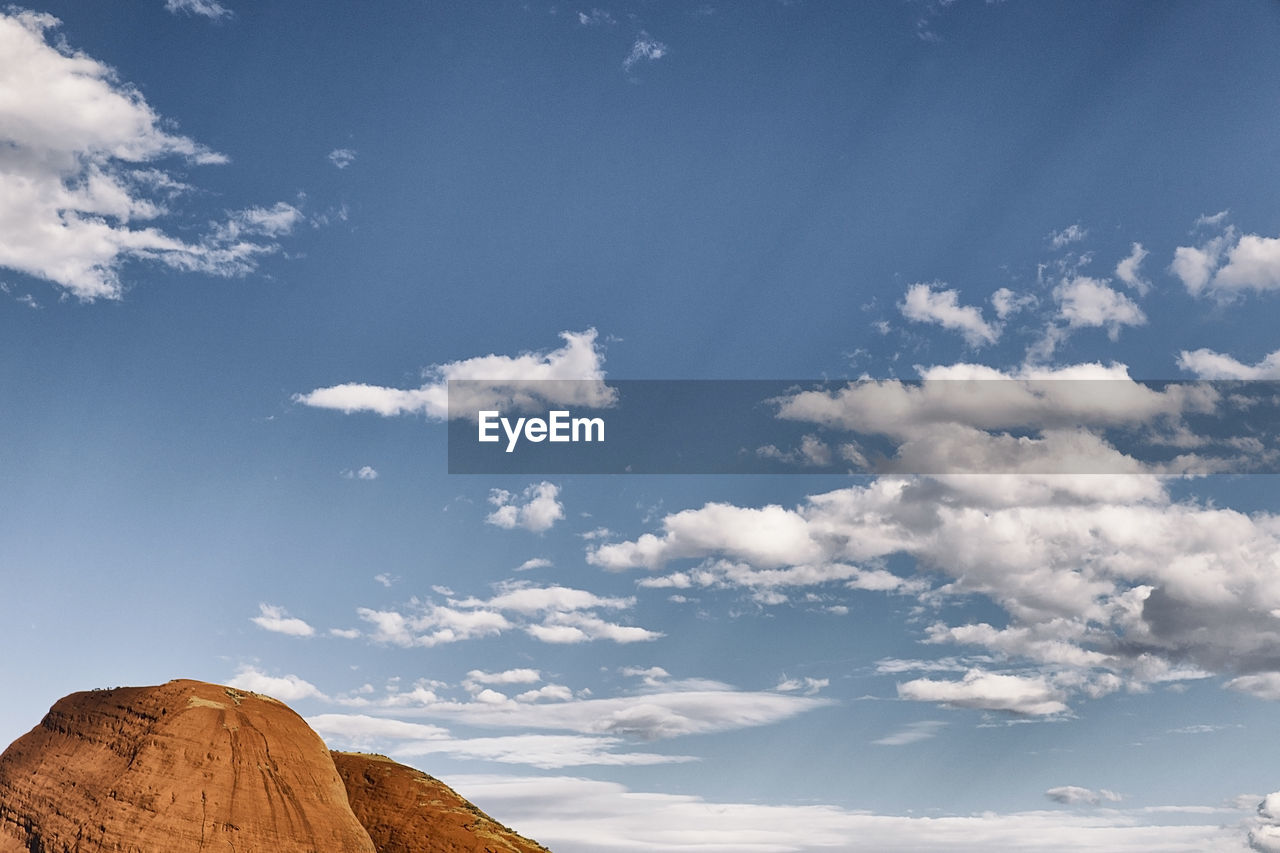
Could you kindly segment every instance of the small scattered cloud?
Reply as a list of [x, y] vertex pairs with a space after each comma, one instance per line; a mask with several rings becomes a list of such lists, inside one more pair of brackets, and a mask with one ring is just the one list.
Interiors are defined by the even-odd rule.
[[1039, 301], [1033, 294], [1019, 294], [1008, 288], [1002, 287], [993, 292], [990, 299], [998, 319], [1002, 321], [1023, 310], [1034, 307]]
[[1149, 291], [1151, 286], [1149, 282], [1141, 276], [1140, 269], [1142, 263], [1149, 253], [1140, 243], [1134, 242], [1129, 255], [1118, 263], [1115, 269], [1115, 277], [1144, 297]]
[[1054, 289], [1053, 294], [1059, 305], [1059, 317], [1067, 323], [1068, 328], [1105, 327], [1111, 340], [1118, 339], [1120, 328], [1127, 325], [1144, 325], [1148, 318], [1131, 298], [1111, 288], [1103, 281], [1083, 276], [1077, 276], [1062, 283]]
[[165, 0], [165, 7], [167, 11], [176, 14], [181, 13], [206, 17], [214, 20], [232, 17], [232, 11], [216, 0]]
[[634, 41], [631, 51], [622, 63], [624, 70], [630, 72], [637, 63], [655, 61], [667, 55], [668, 51], [667, 45], [652, 38], [645, 32], [641, 32]]
[[539, 558], [531, 558], [525, 561], [514, 569], [514, 571], [521, 572], [544, 568], [549, 568], [554, 564], [549, 559], [537, 557]]
[[400, 579], [398, 576], [394, 576], [388, 573], [379, 573], [372, 578], [384, 587], [389, 588]]
[[937, 282], [932, 284], [916, 283], [909, 287], [899, 308], [904, 317], [911, 321], [935, 324], [961, 333], [969, 346], [975, 348], [996, 342], [1000, 335], [1000, 327], [989, 323], [983, 318], [981, 310], [974, 306], [960, 306], [958, 290], [950, 289], [934, 289], [941, 284]]
[[369, 481], [377, 479], [379, 475], [378, 471], [372, 467], [367, 465], [354, 470], [350, 469], [346, 469], [341, 472], [341, 476], [347, 479], [356, 479]]
[[829, 686], [829, 679], [823, 678], [819, 679], [810, 677], [796, 678], [784, 678], [774, 689], [780, 692], [799, 692], [805, 695], [815, 695], [825, 688]]
[[910, 723], [896, 731], [884, 737], [872, 741], [874, 745], [891, 746], [903, 746], [935, 738], [947, 724], [943, 721], [927, 720]]
[[1064, 248], [1069, 245], [1084, 240], [1088, 233], [1087, 230], [1077, 223], [1069, 226], [1061, 231], [1055, 232], [1050, 235], [1050, 244], [1055, 250]]
[[333, 150], [327, 155], [327, 159], [337, 168], [341, 170], [346, 168], [356, 160], [357, 152], [349, 148], [339, 148]]
[[558, 500], [559, 487], [546, 481], [529, 486], [519, 495], [500, 489], [490, 490], [489, 502], [497, 508], [485, 518], [486, 523], [505, 529], [521, 528], [538, 534], [550, 529], [558, 521], [565, 517], [563, 504]]
[[1066, 805], [1099, 805], [1105, 803], [1118, 802], [1123, 799], [1122, 795], [1106, 789], [1093, 790], [1088, 788], [1073, 786], [1060, 786], [1045, 790], [1045, 796], [1052, 801]]
[[580, 26], [611, 26], [617, 23], [612, 14], [605, 10], [594, 8], [589, 12], [578, 11], [577, 16]]
[[307, 699], [325, 699], [324, 694], [313, 684], [292, 674], [278, 677], [269, 675], [250, 665], [239, 667], [237, 674], [226, 682], [228, 686], [266, 695], [284, 702], [291, 702]]
[[315, 630], [310, 624], [299, 618], [289, 616], [285, 609], [281, 607], [262, 603], [260, 607], [260, 614], [250, 620], [265, 630], [297, 637], [309, 637], [315, 635]]

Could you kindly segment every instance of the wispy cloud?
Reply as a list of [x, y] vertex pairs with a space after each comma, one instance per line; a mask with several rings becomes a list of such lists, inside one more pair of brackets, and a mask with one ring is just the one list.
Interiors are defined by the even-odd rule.
[[655, 61], [667, 55], [668, 51], [667, 45], [652, 38], [646, 32], [641, 32], [636, 38], [628, 55], [623, 61], [622, 65], [625, 71], [631, 71], [635, 65], [641, 62]]
[[120, 298], [125, 290], [120, 271], [127, 262], [157, 263], [173, 269], [237, 277], [255, 270], [262, 257], [279, 251], [278, 241], [301, 220], [301, 212], [287, 203], [228, 212], [223, 220], [210, 223], [190, 238], [180, 238], [154, 224], [174, 217], [170, 207], [191, 189], [156, 165], [174, 159], [194, 166], [227, 163], [227, 158], [172, 130], [135, 89], [120, 80], [113, 69], [84, 54], [48, 42], [59, 22], [50, 15], [24, 11], [0, 12], [0, 79], [25, 80], [0, 106], [0, 256], [0, 265], [52, 282], [82, 301]]
[[950, 289], [934, 289], [938, 284], [917, 283], [909, 287], [899, 308], [904, 317], [915, 322], [930, 323], [960, 332], [969, 346], [978, 347], [996, 342], [1000, 335], [1001, 327], [987, 322], [982, 316], [981, 310], [974, 306], [960, 306], [958, 290]]
[[331, 151], [328, 155], [328, 160], [337, 168], [341, 170], [346, 168], [356, 160], [357, 152], [349, 148], [339, 148]]
[[182, 13], [201, 16], [213, 19], [230, 18], [233, 12], [217, 0], [165, 0], [165, 9], [173, 14]]

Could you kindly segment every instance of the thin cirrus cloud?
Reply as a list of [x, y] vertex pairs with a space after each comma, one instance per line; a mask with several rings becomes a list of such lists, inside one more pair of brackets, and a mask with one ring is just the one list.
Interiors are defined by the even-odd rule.
[[284, 202], [229, 212], [192, 241], [177, 237], [156, 224], [173, 217], [170, 207], [193, 190], [162, 167], [170, 159], [193, 165], [225, 164], [228, 159], [185, 136], [172, 132], [136, 89], [120, 81], [111, 67], [50, 39], [60, 22], [48, 14], [14, 10], [0, 14], [0, 87], [10, 94], [0, 100], [0, 266], [51, 282], [81, 301], [121, 298], [125, 289], [120, 270], [126, 262], [152, 262], [174, 269], [230, 277], [253, 272], [261, 258], [279, 250], [278, 238], [290, 233], [303, 216], [298, 209]]
[[311, 407], [340, 411], [346, 414], [368, 412], [386, 417], [419, 414], [440, 422], [450, 417], [449, 380], [474, 380], [484, 384], [469, 390], [467, 400], [454, 399], [456, 418], [480, 408], [517, 408], [537, 402], [606, 408], [616, 400], [616, 392], [604, 384], [603, 351], [597, 342], [598, 332], [592, 327], [581, 332], [561, 332], [564, 345], [551, 351], [526, 352], [515, 357], [493, 354], [434, 365], [423, 371], [426, 382], [417, 388], [405, 389], [361, 383], [345, 383], [293, 395], [293, 401]]

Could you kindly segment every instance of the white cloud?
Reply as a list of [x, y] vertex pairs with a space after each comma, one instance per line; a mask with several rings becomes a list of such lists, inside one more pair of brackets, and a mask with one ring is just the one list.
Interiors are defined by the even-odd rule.
[[1073, 243], [1083, 240], [1087, 235], [1088, 231], [1077, 223], [1069, 226], [1061, 231], [1053, 233], [1050, 238], [1051, 245], [1055, 249], [1061, 249]]
[[936, 702], [955, 707], [1007, 712], [1028, 716], [1042, 716], [1064, 713], [1067, 709], [1063, 695], [1042, 676], [1028, 677], [991, 673], [976, 668], [968, 671], [961, 681], [943, 681], [923, 678], [899, 684], [898, 693], [901, 698], [918, 701]]
[[1256, 813], [1248, 838], [1251, 849], [1260, 853], [1280, 853], [1280, 792], [1268, 793], [1257, 806]]
[[339, 148], [332, 151], [328, 154], [328, 160], [337, 168], [341, 170], [347, 168], [356, 158], [356, 151], [348, 148]]
[[1054, 296], [1059, 304], [1059, 316], [1066, 321], [1069, 328], [1094, 327], [1106, 327], [1111, 340], [1116, 340], [1123, 325], [1144, 325], [1148, 319], [1134, 301], [1127, 296], [1109, 287], [1103, 281], [1081, 276], [1065, 281], [1053, 290]]
[[557, 521], [565, 517], [563, 504], [558, 501], [559, 487], [546, 481], [528, 486], [520, 496], [501, 489], [492, 489], [488, 500], [497, 508], [485, 518], [486, 523], [505, 529], [522, 528], [531, 532], [540, 533], [550, 529]]
[[514, 571], [521, 572], [537, 569], [551, 567], [553, 564], [551, 560], [544, 558], [530, 558], [514, 569]]
[[1060, 786], [1045, 790], [1045, 796], [1055, 802], [1067, 805], [1099, 805], [1105, 802], [1117, 802], [1123, 799], [1121, 795], [1106, 789], [1094, 790], [1077, 786]]
[[1006, 612], [1008, 625], [935, 623], [924, 630], [924, 640], [939, 646], [974, 646], [1006, 662], [1031, 662], [1040, 672], [998, 672], [991, 663], [968, 662], [963, 680], [915, 679], [898, 688], [903, 698], [1040, 716], [1065, 712], [1069, 700], [1222, 673], [1234, 676], [1227, 686], [1267, 698], [1280, 698], [1280, 518], [1265, 512], [1247, 514], [1191, 501], [1173, 501], [1157, 479], [1137, 476], [956, 477], [888, 479], [811, 496], [792, 510], [775, 505], [758, 509], [715, 503], [667, 515], [659, 532], [589, 550], [588, 561], [608, 569], [657, 568], [676, 560], [700, 561], [640, 585], [680, 589], [725, 583], [756, 591], [770, 577], [801, 588], [831, 582], [833, 574], [812, 567], [854, 566], [899, 555], [914, 558], [918, 573], [912, 586], [891, 573], [886, 579], [930, 606], [953, 596], [982, 595]]
[[355, 714], [322, 714], [307, 718], [308, 724], [326, 739], [330, 747], [376, 751], [385, 751], [400, 759], [442, 754], [455, 758], [525, 765], [546, 769], [591, 765], [634, 766], [679, 763], [695, 760], [692, 756], [618, 750], [626, 744], [622, 738], [605, 736], [526, 734], [492, 737], [460, 738], [452, 735], [447, 729], [437, 726]]
[[633, 851], [652, 853], [782, 853], [818, 853], [822, 851], [913, 851], [917, 853], [989, 853], [995, 849], [1045, 853], [1069, 850], [1096, 853], [1224, 853], [1244, 850], [1236, 828], [1210, 823], [1152, 823], [1155, 813], [1141, 810], [1105, 810], [1082, 812], [1055, 810], [918, 817], [869, 813], [827, 805], [779, 805], [709, 801], [696, 796], [632, 791], [618, 783], [571, 777], [523, 777], [482, 775], [449, 777], [449, 784], [468, 798], [561, 853], [607, 853]]
[[618, 624], [601, 618], [593, 611], [599, 608], [619, 610], [631, 608], [635, 599], [600, 597], [586, 591], [560, 586], [541, 587], [511, 582], [499, 585], [492, 599], [449, 599], [446, 605], [412, 599], [405, 613], [395, 609], [358, 608], [359, 617], [374, 626], [368, 636], [377, 643], [407, 647], [427, 647], [498, 635], [505, 631], [518, 629], [543, 642], [559, 644], [606, 640], [622, 643], [650, 641], [662, 637], [661, 633], [643, 628]]
[[967, 344], [975, 348], [996, 342], [1000, 335], [1000, 326], [986, 323], [980, 309], [974, 306], [960, 306], [958, 291], [951, 289], [934, 291], [934, 284], [916, 283], [909, 287], [899, 308], [905, 318], [917, 322], [933, 323], [962, 333]]
[[82, 301], [120, 298], [124, 289], [119, 270], [128, 261], [149, 261], [180, 270], [235, 277], [253, 271], [262, 256], [279, 250], [276, 241], [299, 221], [302, 213], [287, 203], [229, 212], [222, 223], [210, 223], [191, 243], [150, 224], [170, 215], [169, 205], [191, 189], [152, 164], [175, 158], [194, 165], [226, 163], [226, 157], [172, 131], [135, 88], [119, 80], [114, 70], [89, 56], [46, 38], [59, 22], [49, 15], [25, 11], [0, 12], [0, 142], [0, 265], [49, 281]]
[[491, 673], [480, 670], [472, 670], [468, 672], [463, 684], [468, 690], [478, 690], [478, 685], [495, 684], [527, 684], [536, 683], [542, 679], [541, 673], [537, 669], [525, 668], [518, 668], [495, 673]]
[[774, 689], [780, 692], [801, 692], [805, 695], [815, 695], [823, 689], [829, 686], [829, 679], [824, 678], [820, 679], [809, 677], [798, 678], [784, 678]]
[[895, 746], [908, 745], [930, 739], [936, 736], [947, 725], [944, 721], [929, 720], [910, 723], [897, 731], [871, 742], [876, 745]]
[[198, 15], [214, 19], [232, 17], [232, 12], [216, 0], [165, 0], [165, 7], [167, 11], [176, 14], [180, 12], [188, 14]]
[[349, 383], [317, 389], [305, 394], [295, 394], [293, 400], [304, 405], [349, 413], [372, 412], [386, 417], [417, 413], [438, 421], [450, 418], [448, 380], [482, 380], [485, 385], [469, 388], [470, 398], [460, 399], [465, 392], [454, 388], [455, 417], [470, 416], [476, 409], [491, 408], [507, 411], [531, 407], [537, 403], [607, 408], [616, 400], [616, 392], [604, 384], [603, 351], [597, 344], [597, 330], [589, 329], [582, 332], [562, 332], [563, 347], [545, 352], [529, 352], [513, 357], [492, 354], [432, 366], [423, 372], [427, 382], [416, 389], [402, 389], [359, 383]]
[[378, 471], [372, 467], [367, 465], [355, 470], [347, 469], [342, 472], [342, 476], [347, 479], [356, 479], [369, 481], [377, 479], [379, 475]]
[[307, 637], [314, 635], [315, 631], [313, 627], [303, 620], [295, 617], [290, 617], [283, 607], [275, 606], [262, 603], [260, 607], [260, 615], [252, 618], [253, 622], [263, 629], [292, 636]]
[[1170, 269], [1192, 295], [1212, 295], [1223, 300], [1229, 300], [1247, 291], [1264, 292], [1280, 289], [1280, 238], [1249, 234], [1240, 235], [1232, 225], [1223, 226], [1226, 211], [1212, 217], [1203, 217], [1196, 223], [1222, 229], [1219, 234], [1201, 241], [1198, 246], [1177, 246]]
[[1149, 282], [1140, 275], [1140, 266], [1149, 253], [1139, 242], [1132, 243], [1130, 254], [1119, 262], [1115, 269], [1115, 275], [1122, 282], [1144, 296], [1149, 292], [1151, 286]]
[[585, 26], [615, 25], [616, 21], [612, 15], [607, 11], [598, 8], [594, 8], [588, 13], [578, 11], [577, 16], [580, 25]]
[[1251, 365], [1243, 363], [1230, 355], [1223, 354], [1207, 348], [1202, 348], [1192, 351], [1182, 350], [1177, 359], [1178, 367], [1206, 380], [1247, 380], [1280, 379], [1280, 349], [1268, 354], [1255, 364]]
[[1032, 294], [1019, 294], [1008, 288], [1002, 287], [993, 292], [990, 298], [999, 320], [1003, 321], [1010, 316], [1027, 308], [1034, 307], [1039, 300]]
[[669, 48], [664, 44], [653, 39], [645, 32], [641, 32], [637, 37], [628, 56], [622, 62], [624, 70], [629, 71], [638, 63], [642, 61], [655, 61], [665, 56]]
[[363, 635], [359, 629], [352, 629], [330, 628], [329, 635], [344, 639], [356, 639]]
[[266, 695], [284, 702], [298, 701], [304, 699], [325, 699], [324, 694], [314, 685], [294, 675], [288, 675], [281, 677], [271, 676], [250, 665], [241, 666], [234, 678], [227, 681], [228, 686]]

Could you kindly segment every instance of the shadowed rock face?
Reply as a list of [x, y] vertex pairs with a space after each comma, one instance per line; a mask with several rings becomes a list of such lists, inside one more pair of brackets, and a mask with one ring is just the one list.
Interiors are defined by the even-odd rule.
[[426, 774], [377, 755], [333, 752], [333, 760], [346, 786], [352, 810], [367, 830], [379, 853], [548, 853], [546, 848], [519, 835], [497, 823], [442, 782]]
[[[545, 850], [496, 824], [438, 781], [384, 758], [337, 755], [344, 768], [342, 776], [325, 744], [295, 711], [268, 697], [195, 681], [179, 680], [155, 687], [123, 688], [72, 694], [57, 702], [37, 727], [0, 754], [0, 853], [213, 853], [434, 853], [438, 851], [484, 851], [520, 853]], [[367, 832], [348, 801], [349, 786], [361, 812], [378, 822]]]

